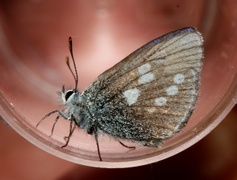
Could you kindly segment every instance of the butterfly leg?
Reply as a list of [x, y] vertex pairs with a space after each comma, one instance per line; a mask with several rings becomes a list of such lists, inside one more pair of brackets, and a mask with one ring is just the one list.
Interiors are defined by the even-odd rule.
[[134, 146], [129, 146], [125, 144], [118, 140], [119, 143], [123, 146], [131, 150], [135, 150], [137, 148]]
[[69, 135], [65, 137], [66, 143], [61, 147], [63, 148], [67, 146], [70, 140], [70, 138], [72, 135], [76, 127], [75, 122], [74, 121], [70, 121], [70, 126]]
[[57, 121], [60, 116], [64, 118], [65, 119], [69, 119], [62, 111], [58, 110], [53, 110], [55, 111], [52, 111], [44, 116], [37, 124], [36, 127], [37, 128], [42, 121], [43, 121], [48, 117], [55, 113], [58, 113], [58, 115], [55, 120], [57, 123]]
[[100, 151], [99, 143], [98, 139], [98, 135], [96, 127], [93, 127], [93, 133], [95, 138], [97, 149], [98, 154], [100, 162], [101, 160], [102, 162], [102, 159]]
[[[87, 121], [90, 123], [88, 123], [87, 132], [88, 134], [93, 135], [94, 135], [96, 143], [98, 155], [99, 156], [99, 160], [102, 161], [102, 159], [100, 151], [99, 143], [98, 139], [98, 135], [97, 126], [99, 125], [92, 123], [94, 121], [91, 119]], [[91, 113], [90, 115], [92, 116]]]
[[52, 127], [50, 137], [53, 135], [53, 132], [56, 124], [60, 116], [58, 115], [56, 118], [54, 123]]

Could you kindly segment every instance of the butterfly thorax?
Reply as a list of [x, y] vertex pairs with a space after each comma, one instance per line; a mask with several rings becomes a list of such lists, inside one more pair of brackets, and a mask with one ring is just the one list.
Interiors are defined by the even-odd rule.
[[63, 104], [66, 107], [63, 113], [66, 119], [70, 121], [74, 121], [80, 128], [84, 129], [89, 133], [91, 133], [91, 129], [92, 125], [91, 116], [88, 112], [88, 108], [83, 104], [85, 104], [79, 91], [75, 89], [69, 89], [71, 90], [63, 91], [62, 90], [61, 96]]

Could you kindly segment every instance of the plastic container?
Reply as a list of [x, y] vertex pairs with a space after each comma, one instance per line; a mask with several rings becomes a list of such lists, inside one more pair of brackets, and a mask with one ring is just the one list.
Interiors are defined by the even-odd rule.
[[[195, 2], [183, 1], [178, 2], [174, 1], [161, 2], [147, 1], [124, 1], [47, 1], [1, 2], [0, 11], [0, 76], [0, 115], [12, 128], [32, 143], [50, 153], [72, 162], [89, 166], [115, 168], [137, 166], [159, 161], [169, 157], [189, 147], [201, 139], [219, 124], [237, 102], [237, 50], [237, 15], [232, 11], [236, 5], [232, 4], [230, 0], [224, 1], [199, 1]], [[73, 79], [65, 63], [65, 57], [69, 55], [67, 37], [73, 36], [74, 52], [79, 73], [79, 87], [81, 91], [105, 70], [111, 67], [133, 51], [149, 41], [167, 32], [187, 26], [196, 27], [203, 35], [205, 43], [205, 56], [203, 69], [201, 77], [201, 92], [194, 112], [185, 128], [174, 137], [166, 141], [161, 148], [150, 148], [139, 146], [134, 150], [129, 150], [120, 145], [117, 141], [106, 135], [100, 135], [99, 140], [103, 162], [99, 161], [94, 138], [82, 130], [75, 130], [69, 144], [66, 148], [61, 148], [69, 131], [69, 122], [61, 118], [55, 127], [54, 134], [50, 137], [51, 130], [56, 116], [51, 116], [36, 128], [36, 125], [44, 115], [55, 109], [63, 109], [56, 92], [61, 90], [61, 86], [74, 87]], [[133, 143], [123, 141], [127, 146]]]

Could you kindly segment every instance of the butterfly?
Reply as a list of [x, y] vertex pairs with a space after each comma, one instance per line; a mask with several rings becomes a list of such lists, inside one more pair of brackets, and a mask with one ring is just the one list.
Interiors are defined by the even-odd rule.
[[[69, 62], [69, 58], [67, 58], [67, 64], [75, 80], [75, 88], [69, 89], [62, 88], [61, 94], [62, 102], [65, 107], [63, 110], [55, 110], [47, 114], [37, 125], [43, 120], [54, 113], [58, 114], [53, 125], [51, 135], [60, 116], [71, 122], [69, 134], [66, 139], [66, 143], [63, 147], [67, 146], [75, 128], [77, 127], [83, 129], [89, 134], [94, 136], [95, 138], [99, 160], [102, 161], [99, 144], [98, 135], [99, 131], [107, 134], [117, 139], [126, 139], [141, 145], [151, 147], [161, 147], [162, 141], [173, 136], [184, 127], [192, 113], [199, 94], [200, 76], [202, 67], [203, 51], [203, 40], [202, 35], [194, 28], [188, 27], [171, 32], [151, 41], [143, 46], [103, 73], [81, 93], [78, 89], [78, 75], [72, 48], [72, 37], [69, 38], [69, 48], [72, 59], [74, 69], [72, 69]], [[127, 146], [120, 141], [122, 145]]]

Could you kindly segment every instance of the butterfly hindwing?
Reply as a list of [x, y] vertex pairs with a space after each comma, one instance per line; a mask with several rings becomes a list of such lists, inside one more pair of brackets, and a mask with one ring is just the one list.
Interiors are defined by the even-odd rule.
[[167, 34], [148, 43], [102, 74], [82, 93], [82, 98], [85, 106], [88, 106], [88, 111], [90, 111], [93, 121], [100, 130], [113, 136], [119, 138], [132, 140], [148, 146], [158, 146], [162, 140], [171, 137], [181, 129], [190, 116], [192, 112], [198, 96], [199, 80], [202, 65], [203, 51], [203, 41], [201, 36], [194, 28], [185, 28]]

